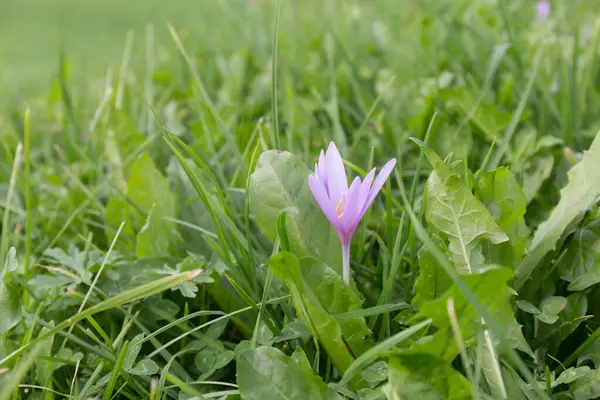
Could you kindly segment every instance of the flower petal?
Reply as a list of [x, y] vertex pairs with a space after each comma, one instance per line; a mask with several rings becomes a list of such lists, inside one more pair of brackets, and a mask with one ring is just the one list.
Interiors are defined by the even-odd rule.
[[324, 186], [323, 182], [316, 177], [311, 174], [308, 178], [309, 187], [321, 209], [327, 218], [334, 226], [338, 224], [337, 217], [335, 213], [335, 209], [330, 200]]
[[360, 196], [357, 203], [360, 204], [360, 208], [361, 212], [360, 217], [363, 215], [362, 210], [368, 197], [374, 179], [376, 168], [373, 168], [367, 175], [364, 179], [361, 185]]
[[328, 188], [326, 170], [327, 167], [325, 154], [323, 150], [321, 150], [319, 158], [318, 163], [315, 169], [317, 176], [323, 183], [326, 190], [328, 190]]
[[352, 183], [345, 198], [343, 216], [340, 220], [342, 223], [345, 234], [351, 236], [355, 230], [360, 221], [359, 213], [361, 212], [362, 206], [358, 201], [361, 194], [361, 181], [359, 177], [356, 177]]
[[330, 197], [332, 201], [337, 201], [341, 200], [343, 194], [348, 191], [348, 184], [345, 170], [342, 158], [337, 148], [333, 142], [330, 142], [328, 149], [325, 155], [326, 161], [327, 189]]
[[368, 196], [363, 206], [362, 214], [364, 214], [370, 206], [374, 200], [376, 196], [383, 186], [391, 173], [396, 163], [396, 159], [391, 159], [381, 170], [374, 182], [372, 187], [370, 188]]

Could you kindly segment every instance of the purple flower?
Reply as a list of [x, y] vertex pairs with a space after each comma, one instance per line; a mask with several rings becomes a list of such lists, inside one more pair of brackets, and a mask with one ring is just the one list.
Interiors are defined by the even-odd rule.
[[321, 151], [319, 160], [315, 167], [314, 175], [310, 175], [308, 183], [315, 198], [323, 212], [338, 234], [342, 245], [343, 255], [343, 278], [348, 283], [350, 278], [349, 257], [351, 239], [361, 219], [366, 212], [385, 183], [396, 163], [395, 159], [390, 160], [383, 168], [375, 180], [375, 167], [370, 171], [362, 182], [357, 176], [349, 187], [342, 158], [335, 144], [331, 142], [326, 152]]
[[551, 9], [551, 5], [549, 1], [545, 0], [543, 0], [536, 3], [536, 10], [537, 14], [540, 19], [546, 19], [549, 17]]

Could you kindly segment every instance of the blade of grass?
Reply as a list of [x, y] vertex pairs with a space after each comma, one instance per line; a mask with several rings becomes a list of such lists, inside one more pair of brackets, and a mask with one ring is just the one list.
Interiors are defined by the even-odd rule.
[[40, 335], [25, 346], [20, 347], [0, 360], [0, 367], [15, 357], [21, 354], [29, 348], [49, 337], [82, 320], [97, 313], [104, 311], [147, 297], [151, 296], [178, 285], [188, 280], [193, 279], [200, 274], [203, 270], [195, 270], [172, 275], [137, 287], [118, 294], [79, 313], [63, 321], [55, 327]]
[[109, 380], [102, 396], [102, 400], [110, 400], [118, 379], [120, 377], [123, 366], [129, 345], [129, 341], [126, 341], [123, 345], [114, 366], [113, 366]]
[[123, 102], [125, 86], [127, 72], [131, 56], [134, 38], [134, 32], [135, 31], [131, 30], [127, 33], [125, 46], [123, 54], [122, 62], [120, 68], [119, 76], [117, 86], [117, 90], [115, 102], [115, 110], [121, 110], [123, 106]]
[[[32, 251], [33, 212], [33, 208], [31, 192], [31, 135], [30, 126], [31, 112], [29, 108], [25, 111], [24, 126], [24, 151], [25, 173], [25, 204], [26, 214], [25, 251], [25, 255], [23, 275], [23, 281], [27, 284], [29, 277], [29, 270], [31, 265]], [[26, 290], [23, 301], [25, 310], [28, 310], [29, 294]]]
[[521, 98], [517, 108], [514, 113], [505, 133], [504, 134], [503, 139], [497, 151], [492, 158], [490, 162], [490, 167], [492, 170], [497, 168], [505, 153], [509, 147], [512, 138], [519, 124], [522, 115], [529, 100], [536, 77], [542, 56], [544, 48], [543, 46], [538, 49], [534, 58], [531, 75], [521, 96]]
[[195, 68], [193, 61], [187, 53], [178, 35], [173, 27], [169, 23], [168, 26], [169, 31], [179, 50], [187, 64], [202, 98], [208, 107], [212, 116], [215, 120], [221, 132], [225, 138], [235, 159], [237, 160], [239, 167], [243, 174], [244, 178], [246, 178], [248, 173], [242, 156], [236, 144], [235, 138], [232, 135], [222, 119], [214, 103], [209, 96], [201, 79]]
[[[504, 337], [505, 328], [494, 318], [473, 292], [464, 282], [442, 251], [437, 246], [430, 237], [422, 224], [413, 211], [408, 199], [402, 180], [397, 179], [400, 190], [400, 194], [406, 211], [411, 219], [415, 233], [431, 253], [438, 263], [446, 273], [452, 282], [460, 291], [467, 301], [471, 304], [478, 316], [484, 320], [493, 334], [498, 337]], [[507, 357], [516, 365], [527, 381], [542, 398], [547, 399], [547, 395], [535, 385], [535, 379], [530, 370], [514, 350], [507, 351]]]
[[0, 400], [7, 400], [11, 399], [14, 392], [18, 387], [20, 382], [25, 376], [36, 359], [37, 355], [42, 349], [42, 345], [38, 345], [31, 350], [21, 361], [13, 371], [3, 380], [3, 384], [0, 390]]
[[[16, 181], [19, 167], [20, 167], [23, 145], [19, 143], [16, 150], [8, 190], [6, 201], [7, 205], [11, 205], [14, 194]], [[9, 249], [9, 237], [10, 227], [9, 223], [10, 217], [10, 207], [5, 207], [2, 223], [1, 246], [0, 260], [5, 260]]]
[[397, 347], [401, 343], [419, 332], [423, 329], [431, 325], [432, 321], [428, 319], [400, 332], [377, 344], [357, 358], [352, 363], [345, 372], [341, 379], [336, 386], [336, 389], [346, 385], [365, 365], [373, 361], [383, 354]]
[[276, 149], [281, 150], [278, 103], [278, 52], [279, 30], [281, 11], [281, 0], [277, 0], [275, 23], [272, 48], [272, 80], [271, 95], [272, 109], [273, 131]]

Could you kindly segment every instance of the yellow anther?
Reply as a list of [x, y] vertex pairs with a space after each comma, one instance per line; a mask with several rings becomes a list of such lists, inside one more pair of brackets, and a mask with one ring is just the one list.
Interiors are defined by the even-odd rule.
[[337, 205], [335, 211], [337, 214], [339, 211], [341, 206], [342, 206], [344, 199], [342, 198]]
[[338, 218], [336, 219], [341, 220], [344, 214], [343, 215], [343, 211], [338, 217]]

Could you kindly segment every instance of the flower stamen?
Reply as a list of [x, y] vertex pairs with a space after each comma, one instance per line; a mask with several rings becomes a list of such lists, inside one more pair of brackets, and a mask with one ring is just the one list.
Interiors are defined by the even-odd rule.
[[335, 210], [336, 213], [339, 213], [340, 208], [342, 205], [344, 201], [343, 197], [338, 203]]

